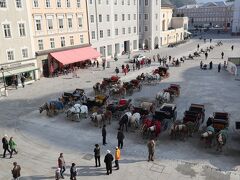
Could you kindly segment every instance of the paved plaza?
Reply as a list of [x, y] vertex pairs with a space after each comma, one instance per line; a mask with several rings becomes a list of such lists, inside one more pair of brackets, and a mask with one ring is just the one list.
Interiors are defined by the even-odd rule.
[[[13, 136], [16, 142], [19, 153], [11, 158], [0, 159], [0, 180], [11, 180], [12, 163], [16, 160], [22, 167], [21, 180], [41, 180], [54, 179], [54, 175], [57, 165], [57, 159], [60, 152], [64, 153], [64, 157], [67, 164], [65, 179], [69, 179], [69, 170], [72, 162], [76, 163], [78, 170], [78, 179], [90, 180], [101, 179], [158, 180], [185, 180], [189, 179], [226, 180], [232, 179], [240, 180], [240, 133], [235, 128], [235, 121], [240, 121], [239, 115], [240, 103], [240, 82], [226, 71], [217, 72], [218, 63], [226, 61], [228, 57], [240, 57], [240, 39], [231, 39], [227, 36], [220, 36], [213, 39], [212, 43], [197, 39], [193, 39], [177, 47], [171, 48], [163, 48], [149, 52], [140, 52], [149, 56], [159, 53], [161, 57], [170, 55], [177, 58], [191, 53], [197, 49], [199, 43], [201, 49], [211, 45], [215, 45], [217, 41], [222, 40], [224, 46], [216, 47], [209, 54], [209, 59], [205, 60], [204, 55], [194, 60], [187, 60], [179, 67], [170, 67], [170, 77], [165, 79], [155, 86], [144, 86], [140, 92], [135, 92], [132, 97], [134, 103], [144, 99], [153, 100], [157, 92], [167, 87], [172, 83], [178, 83], [181, 87], [181, 95], [174, 100], [177, 105], [178, 119], [182, 118], [185, 110], [193, 103], [205, 104], [206, 119], [216, 111], [224, 111], [230, 113], [230, 122], [228, 142], [221, 153], [216, 152], [216, 148], [206, 149], [200, 141], [198, 132], [185, 141], [171, 140], [168, 132], [161, 133], [156, 143], [156, 161], [147, 163], [147, 141], [141, 137], [139, 131], [124, 132], [125, 136], [124, 146], [121, 152], [120, 169], [107, 177], [103, 161], [107, 148], [113, 153], [117, 143], [117, 134], [118, 122], [114, 119], [112, 124], [107, 126], [107, 146], [101, 146], [101, 155], [102, 167], [95, 168], [93, 154], [94, 144], [102, 142], [101, 129], [92, 125], [89, 119], [84, 119], [79, 122], [72, 122], [67, 120], [64, 113], [60, 114], [55, 117], [50, 118], [43, 114], [39, 114], [38, 107], [48, 100], [57, 98], [64, 92], [72, 91], [78, 88], [85, 89], [88, 95], [93, 95], [92, 87], [96, 82], [100, 82], [103, 77], [109, 77], [114, 74], [115, 67], [120, 67], [127, 60], [127, 56], [119, 57], [118, 62], [110, 60], [110, 68], [105, 69], [99, 68], [80, 69], [78, 72], [79, 78], [72, 78], [71, 74], [54, 78], [44, 78], [32, 84], [17, 90], [9, 90], [9, 97], [0, 97], [0, 136], [6, 134], [10, 137]], [[146, 67], [134, 72], [130, 71], [126, 76], [120, 72], [121, 81], [127, 81], [135, 78], [143, 72], [151, 72], [160, 64], [154, 61], [150, 67]], [[199, 65], [201, 60], [207, 64], [213, 60], [213, 70], [200, 70]], [[225, 54], [224, 59], [220, 59], [222, 50]], [[230, 50], [232, 45], [236, 46], [234, 51]]]

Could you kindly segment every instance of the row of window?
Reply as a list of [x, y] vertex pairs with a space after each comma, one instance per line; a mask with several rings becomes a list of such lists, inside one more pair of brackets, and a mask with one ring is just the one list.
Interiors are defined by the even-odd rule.
[[[144, 0], [144, 6], [149, 6], [149, 4], [149, 0], [148, 0]], [[139, 0], [139, 4], [141, 7], [142, 3], [142, 0]], [[155, 1], [155, 5], [158, 5], [158, 0], [156, 0]], [[151, 1], [154, 1], [154, 0], [150, 0]]]
[[[15, 60], [15, 50], [11, 49], [7, 49], [9, 50], [6, 50], [7, 60], [11, 61], [14, 60]], [[27, 59], [29, 56], [28, 52], [28, 48], [22, 48], [21, 51], [22, 57], [23, 59]]]
[[[59, 26], [56, 28], [60, 29], [64, 29], [65, 27], [65, 25], [68, 29], [72, 29], [74, 25], [73, 21], [73, 17], [71, 16], [66, 17], [66, 19], [62, 16], [59, 16], [58, 18], [58, 22], [57, 26]], [[35, 17], [35, 31], [42, 31], [43, 29], [42, 25], [42, 21], [41, 17]], [[47, 16], [46, 20], [47, 24], [47, 30], [53, 30], [54, 28], [53, 16]], [[81, 15], [77, 17], [77, 24], [78, 28], [82, 28], [83, 26], [83, 19], [82, 15]], [[66, 24], [65, 22], [66, 21]]]
[[[103, 22], [103, 18], [102, 14], [99, 14], [98, 18], [98, 22]], [[94, 15], [90, 15], [90, 22], [92, 23], [96, 22], [95, 21]], [[106, 16], [106, 21], [109, 22], [110, 22], [110, 16], [108, 13]], [[117, 21], [118, 21], [118, 14], [115, 14], [114, 16], [114, 20]], [[127, 14], [127, 19], [130, 20], [131, 20], [131, 14]], [[125, 14], [122, 14], [122, 21], [125, 21]], [[133, 20], [136, 20], [137, 19], [136, 14], [133, 14]]]
[[[132, 0], [114, 0], [114, 5], [117, 5], [121, 3], [123, 5], [127, 4], [125, 5], [131, 5], [131, 2]], [[98, 0], [98, 4], [100, 5], [104, 3], [104, 1], [106, 5], [109, 5], [109, 1], [112, 1], [110, 0]], [[89, 4], [93, 4], [93, 1], [95, 0], [89, 0]], [[133, 0], [133, 3], [135, 6], [136, 4], [136, 0]]]
[[[125, 35], [126, 34], [126, 30], [128, 30], [128, 34], [131, 34], [132, 32], [131, 27], [128, 27], [128, 29], [124, 28], [122, 28], [122, 35]], [[99, 36], [100, 38], [104, 38], [104, 31], [102, 30], [99, 31]], [[91, 37], [92, 39], [96, 39], [96, 32], [94, 31], [91, 32]], [[105, 37], [110, 37], [111, 35], [111, 31], [109, 28], [107, 31], [107, 36]], [[117, 27], [115, 30], [115, 36], [118, 36], [119, 34], [119, 30]], [[134, 34], [137, 33], [137, 28], [135, 27], [133, 27], [133, 32]]]
[[[64, 2], [66, 6], [64, 7], [70, 8], [73, 2], [74, 1], [75, 1], [77, 9], [78, 8], [82, 7], [81, 6], [81, 0], [60, 0], [56, 0], [56, 7], [59, 8], [63, 7]], [[40, 7], [39, 2], [40, 1], [45, 1], [45, 6], [46, 8], [50, 8], [53, 7], [52, 1], [50, 0], [33, 0], [33, 6], [34, 8], [38, 8]]]
[[[3, 23], [5, 24], [2, 24], [3, 32], [4, 37], [7, 38], [11, 38], [12, 36], [11, 25], [7, 23]], [[24, 37], [26, 36], [25, 23], [18, 23], [18, 27], [19, 35], [20, 37]]]
[[[38, 42], [38, 49], [40, 50], [44, 50], [44, 43], [43, 39], [39, 39]], [[66, 45], [66, 41], [65, 37], [60, 37], [60, 47], [65, 47]], [[55, 48], [55, 39], [53, 38], [51, 38], [49, 39], [50, 43], [50, 48], [53, 49]], [[74, 36], [69, 36], [69, 45], [71, 46], [75, 45], [74, 42]], [[80, 35], [80, 43], [83, 44], [84, 44], [84, 36], [82, 35]]]
[[[7, 8], [7, 0], [0, 0], [0, 8]], [[17, 8], [22, 8], [22, 0], [15, 0], [16, 9]]]

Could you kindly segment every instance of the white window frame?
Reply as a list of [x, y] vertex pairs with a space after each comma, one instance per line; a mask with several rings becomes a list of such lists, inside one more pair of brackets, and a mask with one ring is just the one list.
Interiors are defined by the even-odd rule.
[[65, 47], [66, 45], [65, 37], [63, 36], [61, 37], [60, 38], [60, 45], [61, 47]]
[[[21, 48], [21, 50], [22, 58], [25, 59], [29, 58], [29, 52], [27, 47], [25, 47]], [[27, 50], [26, 51], [26, 52], [23, 51]], [[25, 53], [27, 54], [24, 54]], [[26, 55], [28, 56], [25, 56]]]
[[7, 8], [7, 0], [2, 0], [0, 3], [0, 8]]
[[83, 28], [83, 16], [81, 15], [82, 16], [78, 16], [78, 26], [79, 28]]
[[111, 35], [111, 30], [109, 29], [107, 29], [107, 37], [110, 37]]
[[[6, 57], [8, 58], [5, 58], [9, 61], [14, 61], [15, 59], [15, 50], [13, 49], [7, 49], [6, 52]], [[12, 52], [12, 57], [14, 58], [10, 59], [9, 60], [9, 55], [8, 52]]]
[[50, 48], [53, 49], [55, 48], [55, 39], [53, 38], [51, 38], [49, 39], [50, 43]]
[[[10, 23], [3, 23], [2, 26], [3, 30], [4, 38], [12, 38], [11, 25]], [[5, 27], [5, 26], [9, 26], [10, 27]]]
[[66, 0], [66, 7], [69, 8], [71, 7], [71, 1], [70, 0]]
[[33, 0], [33, 8], [38, 8], [39, 6], [39, 0]]
[[90, 22], [93, 23], [94, 23], [94, 15], [90, 15]]
[[91, 31], [91, 37], [92, 39], [96, 39], [96, 35], [95, 31]]
[[[44, 50], [44, 48], [43, 39], [38, 39], [38, 49], [39, 51]], [[40, 43], [39, 43], [41, 40], [41, 47], [43, 48], [40, 48]]]
[[82, 35], [80, 35], [80, 43], [83, 44], [84, 42], [84, 36]]
[[67, 20], [68, 24], [68, 28], [71, 29], [73, 28], [73, 18], [72, 17], [68, 17]]
[[74, 36], [70, 36], [69, 38], [70, 42], [70, 45], [73, 46], [74, 44]]
[[144, 6], [148, 6], [149, 4], [149, 0], [144, 0]]
[[57, 8], [61, 8], [62, 6], [62, 4], [61, 0], [57, 0]]
[[[26, 25], [25, 27], [25, 22], [18, 22], [18, 26], [19, 34], [20, 37], [26, 37], [26, 27], [25, 29]], [[19, 27], [22, 25], [23, 25], [23, 27]], [[22, 30], [22, 28], [23, 28], [23, 29]]]
[[102, 14], [99, 14], [99, 22], [102, 22], [103, 20]]
[[47, 8], [51, 8], [51, 0], [45, 0], [45, 7]]
[[[60, 29], [64, 29], [64, 18], [58, 18], [58, 28]], [[60, 23], [61, 22], [63, 23]]]
[[99, 37], [102, 38], [104, 37], [104, 33], [103, 30], [100, 30], [99, 33]]
[[[42, 31], [42, 20], [40, 19], [35, 19], [35, 31]], [[36, 22], [39, 21], [39, 24]], [[40, 27], [40, 29], [37, 28]], [[39, 26], [38, 27], [38, 25], [39, 25]]]
[[81, 0], [77, 0], [77, 8], [81, 8]]
[[15, 0], [16, 8], [22, 8], [23, 7], [22, 0]]

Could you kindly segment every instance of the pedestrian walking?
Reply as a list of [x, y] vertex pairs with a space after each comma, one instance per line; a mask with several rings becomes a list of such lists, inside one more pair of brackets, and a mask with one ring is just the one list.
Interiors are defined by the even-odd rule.
[[171, 61], [172, 57], [170, 55], [169, 58], [169, 64]]
[[72, 163], [72, 165], [70, 169], [70, 180], [76, 180], [77, 172], [76, 166], [75, 163]]
[[210, 39], [210, 44], [212, 41], [212, 39]]
[[118, 146], [121, 150], [123, 147], [123, 141], [125, 137], [122, 130], [119, 129], [118, 132], [117, 136], [118, 142]]
[[228, 68], [227, 67], [226, 61], [224, 61], [224, 69]]
[[22, 74], [20, 79], [21, 81], [21, 82], [23, 89], [25, 86], [25, 78]]
[[154, 159], [155, 145], [155, 141], [152, 139], [151, 141], [150, 139], [147, 145], [148, 147], [148, 153], [149, 153], [148, 157], [148, 161], [154, 161], [153, 157]]
[[209, 69], [211, 70], [213, 66], [212, 60], [209, 64]]
[[104, 145], [108, 144], [106, 142], [106, 136], [107, 134], [106, 129], [106, 125], [103, 125], [102, 132], [103, 141], [103, 145]]
[[160, 60], [160, 56], [161, 55], [157, 54], [158, 63]]
[[96, 62], [97, 65], [97, 69], [99, 66], [99, 62], [97, 60], [97, 64]]
[[10, 155], [10, 159], [11, 158], [14, 151], [16, 155], [18, 152], [16, 150], [16, 144], [13, 140], [13, 137], [11, 137], [9, 141], [10, 151], [11, 151]]
[[122, 73], [124, 73], [125, 66], [126, 65], [122, 64]]
[[129, 72], [130, 71], [129, 64], [126, 65], [127, 72]]
[[206, 51], [205, 55], [205, 59], [206, 61], [208, 57], [208, 53]]
[[5, 135], [4, 136], [2, 139], [3, 149], [4, 150], [3, 154], [3, 158], [7, 157], [6, 156], [6, 151], [8, 151], [10, 155], [10, 159], [11, 157], [11, 151], [9, 149], [9, 144], [7, 138], [9, 136]]
[[233, 52], [234, 49], [234, 46], [232, 44], [231, 48]]
[[218, 66], [218, 72], [222, 71], [221, 70], [221, 63], [219, 63]]
[[156, 59], [156, 56], [154, 54], [153, 56], [153, 60], [155, 63]]
[[100, 167], [101, 166], [100, 159], [100, 148], [98, 144], [95, 144], [94, 152], [95, 162], [95, 167]]
[[222, 59], [224, 58], [224, 52], [221, 53]]
[[134, 62], [132, 66], [133, 70], [134, 72], [135, 70], [135, 66]]
[[200, 68], [201, 70], [203, 66], [203, 62], [201, 60], [200, 64]]
[[119, 162], [121, 154], [120, 150], [117, 146], [115, 152], [115, 164], [116, 170], [119, 170]]
[[63, 153], [60, 153], [60, 155], [58, 159], [58, 166], [60, 169], [60, 174], [63, 179], [64, 179], [63, 173], [65, 172], [66, 168], [65, 159], [64, 161]]
[[107, 150], [107, 153], [104, 159], [104, 161], [106, 165], [106, 167], [107, 175], [112, 174], [112, 165], [113, 157], [110, 150]]
[[14, 180], [19, 180], [19, 179], [21, 175], [20, 173], [21, 169], [20, 165], [17, 164], [17, 162], [13, 162], [13, 164], [12, 175]]
[[60, 171], [62, 169], [58, 168], [57, 168], [55, 172], [55, 178], [56, 180], [60, 180], [61, 176]]
[[18, 77], [19, 76], [15, 75], [13, 77], [13, 82], [15, 86], [16, 89], [18, 89]]
[[124, 71], [125, 77], [128, 71], [126, 67], [125, 66]]
[[116, 66], [115, 71], [115, 72], [117, 76], [119, 72], [119, 68], [117, 67]]
[[200, 47], [200, 46], [198, 43], [197, 48], [198, 51]]
[[105, 70], [105, 62], [102, 63], [103, 70]]

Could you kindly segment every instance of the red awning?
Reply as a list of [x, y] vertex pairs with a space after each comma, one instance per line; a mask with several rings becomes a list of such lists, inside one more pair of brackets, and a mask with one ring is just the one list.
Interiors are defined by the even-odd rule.
[[100, 53], [95, 50], [94, 48], [90, 47], [85, 47], [81, 48], [75, 49], [63, 51], [58, 52], [50, 53], [51, 56], [62, 64], [65, 65], [77, 62], [94, 59], [100, 57]]

